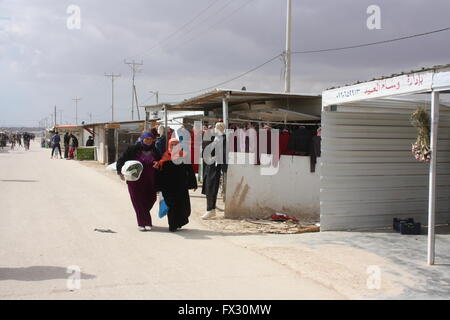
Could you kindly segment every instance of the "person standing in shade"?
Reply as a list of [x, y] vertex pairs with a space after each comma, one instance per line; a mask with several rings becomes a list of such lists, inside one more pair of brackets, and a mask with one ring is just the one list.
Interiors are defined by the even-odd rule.
[[67, 132], [66, 132], [63, 138], [64, 146], [64, 158], [67, 159], [68, 157], [70, 146], [70, 134]]
[[169, 140], [168, 150], [164, 154], [161, 160], [154, 166], [159, 169], [157, 173], [157, 185], [162, 194], [169, 209], [167, 214], [169, 225], [169, 231], [174, 232], [189, 222], [189, 217], [191, 213], [191, 206], [190, 202], [189, 189], [197, 189], [197, 182], [193, 168], [188, 158], [188, 163], [182, 163], [183, 159], [185, 155], [181, 149], [179, 142], [175, 137]]
[[89, 137], [86, 143], [86, 146], [94, 146], [94, 140], [92, 136], [89, 136]]
[[75, 135], [71, 134], [70, 135], [71, 142], [70, 146], [69, 155], [69, 159], [74, 159], [74, 154], [79, 145], [78, 139], [77, 139]]
[[157, 139], [155, 145], [158, 150], [162, 156], [166, 151], [166, 147], [167, 141], [165, 133], [165, 129], [164, 127], [160, 125], [157, 130], [158, 132], [159, 137]]
[[56, 149], [58, 149], [60, 158], [62, 158], [62, 154], [61, 150], [60, 141], [61, 140], [60, 136], [58, 132], [56, 132], [54, 136], [53, 136], [51, 141], [53, 146], [52, 149], [51, 158], [53, 158], [54, 154], [56, 157], [55, 150]]
[[157, 199], [156, 192], [156, 168], [153, 167], [161, 158], [159, 153], [155, 147], [155, 137], [153, 133], [149, 132], [145, 132], [140, 138], [140, 142], [127, 148], [127, 149], [119, 158], [116, 165], [117, 173], [124, 182], [125, 179], [121, 171], [126, 161], [134, 160], [141, 162], [143, 166], [143, 170], [138, 181], [127, 181], [128, 190], [136, 215], [139, 231], [150, 231], [152, 226], [152, 221], [150, 211]]
[[[202, 194], [206, 195], [207, 201], [207, 206], [206, 213], [200, 218], [205, 219], [213, 218], [216, 214], [216, 209], [217, 195], [219, 190], [221, 174], [225, 175], [227, 171], [227, 153], [226, 143], [225, 126], [221, 121], [215, 124], [215, 136], [213, 141], [205, 147], [203, 155], [205, 163], [204, 166]], [[217, 155], [215, 151], [219, 151]]]

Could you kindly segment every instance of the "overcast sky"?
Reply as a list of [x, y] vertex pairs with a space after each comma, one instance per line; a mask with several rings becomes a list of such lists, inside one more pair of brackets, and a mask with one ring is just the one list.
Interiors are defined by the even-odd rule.
[[[80, 97], [78, 112], [80, 120], [89, 121], [89, 111], [95, 122], [109, 121], [111, 117], [111, 81], [104, 73], [122, 74], [115, 84], [115, 106], [116, 120], [131, 120], [131, 69], [123, 63], [125, 59], [143, 62], [142, 71], [135, 76], [139, 102], [145, 104], [155, 104], [155, 99], [149, 91], [160, 91], [160, 102], [178, 101], [193, 95], [167, 95], [200, 90], [227, 80], [260, 64], [283, 51], [285, 46], [286, 0], [52, 0], [0, 0], [0, 126], [24, 125], [33, 126], [52, 113], [56, 104], [59, 123], [62, 114], [63, 123], [75, 123], [75, 97]], [[293, 0], [292, 50], [297, 51], [337, 47], [385, 40], [450, 27], [450, 0]], [[292, 55], [292, 92], [317, 93], [332, 86], [349, 84], [357, 81], [433, 65], [450, 63], [450, 30], [428, 36], [381, 45], [336, 52]], [[282, 76], [283, 62], [277, 59], [254, 72], [220, 87], [238, 89], [244, 86], [253, 91], [282, 91], [284, 86]], [[369, 16], [366, 11], [370, 5], [378, 5], [381, 10], [381, 29], [370, 30], [366, 23]], [[70, 4], [80, 7], [80, 29], [71, 29], [67, 26], [76, 26], [73, 13], [67, 11]]]

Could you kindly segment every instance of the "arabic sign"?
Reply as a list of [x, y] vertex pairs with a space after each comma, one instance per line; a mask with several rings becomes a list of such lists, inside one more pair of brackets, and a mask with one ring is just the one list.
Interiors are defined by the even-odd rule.
[[338, 104], [347, 102], [351, 102], [373, 98], [379, 98], [402, 94], [414, 93], [431, 90], [433, 76], [433, 72], [420, 72], [422, 73], [417, 73], [405, 75], [363, 83], [355, 85], [324, 91], [322, 95], [322, 106], [326, 106], [334, 104]]

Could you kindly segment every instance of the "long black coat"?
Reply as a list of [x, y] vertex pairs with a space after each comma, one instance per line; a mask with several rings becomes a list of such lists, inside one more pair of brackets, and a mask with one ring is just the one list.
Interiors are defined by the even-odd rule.
[[157, 181], [157, 189], [162, 192], [165, 201], [169, 209], [168, 214], [169, 228], [174, 229], [179, 228], [185, 225], [189, 222], [188, 218], [191, 212], [189, 189], [197, 189], [197, 181], [191, 164], [175, 164], [171, 161], [165, 161], [161, 169], [157, 171], [156, 179]]
[[[227, 141], [226, 139], [226, 135], [223, 135], [222, 137], [223, 146], [222, 144], [223, 152], [223, 158], [222, 164], [214, 164], [216, 163], [208, 164], [204, 162], [203, 173], [203, 177], [202, 194], [207, 195], [217, 195], [219, 190], [220, 182], [220, 178], [221, 174], [227, 172], [228, 164], [227, 166], [228, 161], [228, 157], [226, 153], [226, 145]], [[212, 156], [215, 157], [215, 148], [211, 153]], [[215, 143], [214, 141], [213, 142], [209, 142], [204, 146], [204, 150], [209, 143]]]

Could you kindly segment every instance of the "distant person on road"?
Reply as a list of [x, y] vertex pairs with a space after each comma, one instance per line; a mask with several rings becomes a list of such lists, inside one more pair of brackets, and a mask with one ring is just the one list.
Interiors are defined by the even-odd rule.
[[70, 143], [69, 158], [67, 159], [74, 159], [74, 154], [79, 145], [78, 139], [77, 139], [75, 135], [71, 134], [70, 133], [71, 145]]
[[62, 156], [60, 142], [61, 139], [59, 134], [57, 131], [54, 136], [53, 136], [51, 141], [52, 143], [53, 148], [52, 149], [51, 158], [53, 158], [54, 154], [56, 157], [55, 150], [56, 149], [58, 149], [60, 158], [62, 158]]
[[25, 132], [23, 136], [25, 150], [29, 150], [30, 146], [31, 135], [29, 133]]
[[190, 163], [181, 163], [181, 160], [186, 156], [181, 149], [180, 141], [173, 137], [169, 142], [168, 149], [156, 166], [159, 169], [157, 173], [157, 187], [162, 193], [164, 199], [169, 209], [167, 214], [169, 225], [169, 231], [174, 232], [189, 222], [189, 217], [191, 213], [191, 206], [190, 202], [189, 189], [197, 189], [197, 182], [193, 168]]
[[139, 231], [150, 231], [152, 226], [152, 221], [150, 211], [156, 201], [156, 170], [153, 165], [161, 158], [159, 153], [155, 147], [155, 137], [153, 133], [149, 132], [145, 132], [140, 138], [140, 142], [128, 147], [126, 151], [122, 153], [116, 164], [117, 173], [123, 181], [125, 178], [121, 171], [126, 161], [134, 160], [141, 162], [144, 168], [139, 179], [136, 181], [127, 181], [128, 189], [130, 196], [136, 215], [138, 227]]
[[15, 150], [14, 149], [16, 143], [16, 139], [15, 134], [11, 134], [10, 138], [9, 139], [11, 143], [11, 150]]
[[64, 158], [67, 159], [68, 157], [70, 146], [70, 134], [67, 132], [66, 132], [63, 139], [64, 145]]
[[22, 137], [20, 133], [19, 132], [16, 136], [17, 142], [19, 145], [20, 146], [22, 146]]
[[89, 137], [86, 143], [86, 146], [94, 146], [94, 140], [92, 136], [89, 136]]

